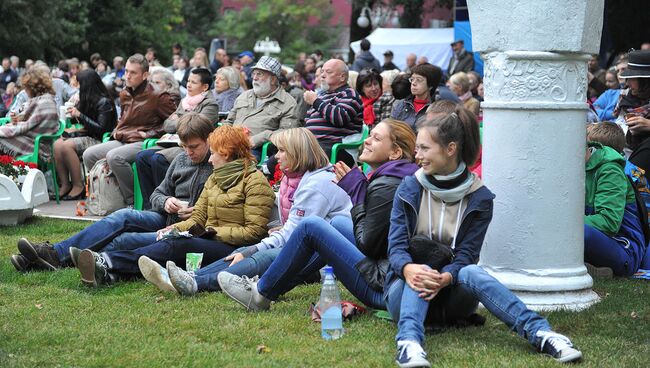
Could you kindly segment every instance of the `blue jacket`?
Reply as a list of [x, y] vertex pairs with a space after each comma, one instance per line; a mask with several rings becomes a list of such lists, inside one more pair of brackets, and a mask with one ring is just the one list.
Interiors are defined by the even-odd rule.
[[598, 117], [600, 121], [612, 121], [616, 120], [616, 116], [614, 116], [614, 110], [618, 102], [621, 90], [619, 89], [610, 89], [601, 94], [601, 95], [594, 103], [594, 107], [596, 110]]
[[[416, 227], [422, 194], [422, 187], [414, 176], [407, 176], [402, 182], [395, 195], [391, 216], [391, 223], [388, 238], [388, 253], [391, 268], [386, 278], [384, 287], [386, 291], [392, 281], [398, 277], [403, 278], [402, 270], [405, 265], [413, 262], [411, 256], [408, 251], [409, 241], [416, 231]], [[456, 239], [456, 246], [453, 251], [454, 257], [452, 262], [440, 270], [441, 273], [448, 272], [452, 275], [452, 284], [457, 283], [457, 275], [461, 268], [477, 262], [488, 226], [492, 218], [494, 194], [487, 187], [483, 186], [466, 197], [468, 204], [463, 214]]]
[[[357, 56], [350, 70], [354, 71], [359, 72], [364, 69], [368, 69], [373, 68], [379, 72], [381, 72], [381, 67], [379, 62], [369, 51], [365, 51], [361, 50]], [[355, 85], [350, 87], [355, 88]]]
[[414, 103], [414, 97], [415, 96], [411, 95], [405, 99], [395, 101], [391, 114], [391, 118], [402, 121], [410, 125], [413, 131], [417, 131], [416, 124], [420, 118], [426, 115], [426, 111], [431, 102], [428, 103], [418, 112], [415, 111]]

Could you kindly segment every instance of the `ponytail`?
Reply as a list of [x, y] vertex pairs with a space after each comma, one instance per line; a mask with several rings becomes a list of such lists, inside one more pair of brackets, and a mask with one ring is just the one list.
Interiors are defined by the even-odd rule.
[[468, 166], [472, 166], [477, 159], [480, 148], [480, 132], [478, 123], [474, 114], [462, 106], [458, 106], [455, 111], [446, 116], [428, 120], [421, 124], [420, 129], [427, 129], [433, 140], [439, 144], [446, 147], [450, 142], [455, 142], [458, 147], [458, 157]]

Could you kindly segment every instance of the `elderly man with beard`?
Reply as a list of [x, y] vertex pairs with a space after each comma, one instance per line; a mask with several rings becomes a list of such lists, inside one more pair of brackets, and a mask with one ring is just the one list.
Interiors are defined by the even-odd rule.
[[263, 56], [253, 68], [251, 75], [253, 88], [242, 93], [236, 100], [225, 122], [246, 127], [249, 131], [254, 155], [260, 159], [262, 145], [267, 142], [275, 131], [299, 126], [296, 114], [296, 100], [280, 86], [278, 79], [281, 73], [281, 65], [279, 61], [269, 56]]

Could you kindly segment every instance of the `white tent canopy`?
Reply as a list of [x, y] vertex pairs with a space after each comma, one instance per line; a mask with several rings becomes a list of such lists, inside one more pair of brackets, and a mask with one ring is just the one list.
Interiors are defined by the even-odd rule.
[[[452, 50], [450, 45], [454, 40], [454, 28], [434, 28], [416, 29], [394, 28], [378, 28], [366, 38], [371, 42], [370, 52], [383, 64], [383, 53], [388, 50], [392, 51], [394, 55], [393, 61], [399, 68], [404, 69], [406, 66], [406, 56], [410, 53], [415, 53], [418, 57], [426, 56], [431, 64], [437, 65], [445, 71], [452, 56]], [[360, 41], [355, 41], [349, 45], [356, 54], [360, 51]]]

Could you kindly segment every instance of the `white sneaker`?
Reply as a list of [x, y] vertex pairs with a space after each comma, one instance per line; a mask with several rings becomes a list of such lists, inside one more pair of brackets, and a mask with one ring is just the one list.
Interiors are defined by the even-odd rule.
[[166, 269], [162, 267], [156, 262], [152, 260], [146, 256], [141, 256], [138, 260], [138, 265], [141, 273], [147, 281], [153, 284], [161, 290], [161, 291], [166, 292], [178, 293], [177, 291], [171, 283]]
[[431, 366], [430, 362], [426, 358], [426, 353], [418, 342], [407, 340], [397, 341], [398, 352], [395, 361], [399, 367], [404, 368], [425, 367], [430, 368]]
[[218, 282], [223, 292], [249, 310], [256, 311], [268, 310], [270, 307], [271, 301], [259, 293], [257, 289], [257, 283], [258, 277], [251, 279], [246, 276], [237, 276], [224, 271], [223, 271], [218, 274]]
[[552, 357], [557, 361], [563, 363], [579, 360], [582, 358], [582, 353], [578, 350], [574, 348], [570, 340], [565, 336], [552, 331], [538, 331], [535, 336], [540, 339], [538, 347], [539, 351]]

